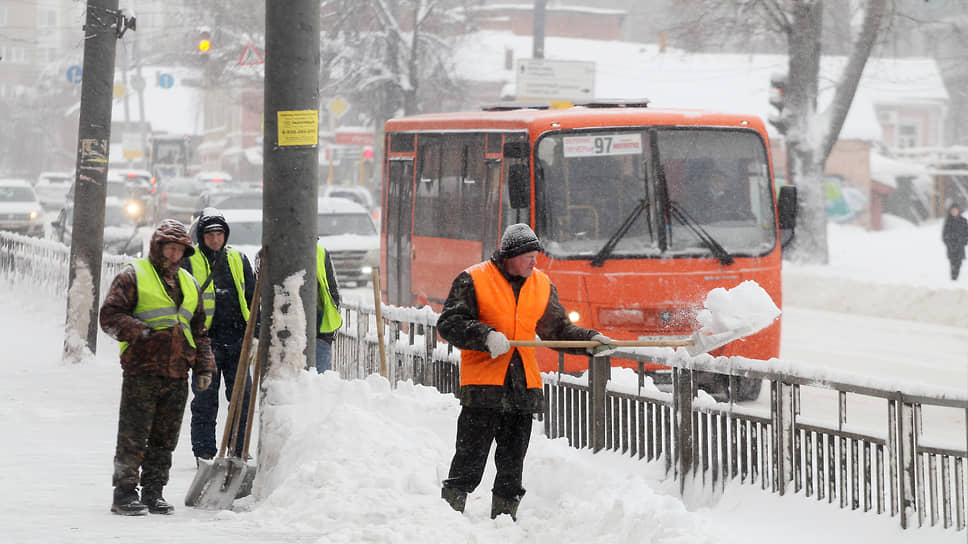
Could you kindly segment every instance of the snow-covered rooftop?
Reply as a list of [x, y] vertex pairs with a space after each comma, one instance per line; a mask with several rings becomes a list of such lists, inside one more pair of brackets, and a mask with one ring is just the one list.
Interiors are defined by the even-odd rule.
[[[545, 37], [545, 59], [595, 62], [594, 94], [596, 98], [649, 98], [653, 106], [709, 109], [754, 114], [766, 119], [772, 109], [768, 101], [771, 74], [787, 72], [787, 55], [767, 55], [691, 53], [670, 49], [663, 52], [654, 44], [555, 37]], [[929, 58], [872, 58], [868, 62], [864, 75], [841, 133], [843, 139], [879, 140], [882, 132], [873, 108], [879, 104], [917, 103], [944, 104], [949, 98], [936, 62]], [[503, 31], [479, 31], [457, 40], [454, 62], [460, 77], [467, 81], [504, 83], [507, 92], [513, 93], [516, 76], [513, 68], [505, 68], [506, 51], [511, 50], [514, 59], [531, 58], [532, 38]], [[825, 103], [845, 61], [845, 57], [823, 57], [821, 68], [821, 109]]]

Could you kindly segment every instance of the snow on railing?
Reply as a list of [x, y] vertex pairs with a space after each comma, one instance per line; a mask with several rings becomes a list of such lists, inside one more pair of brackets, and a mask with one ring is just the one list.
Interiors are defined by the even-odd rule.
[[[21, 286], [34, 292], [67, 297], [70, 254], [70, 248], [57, 241], [34, 238], [0, 230], [0, 281], [13, 286]], [[104, 254], [102, 258], [102, 268], [100, 282], [100, 292], [103, 296], [113, 279], [123, 266], [133, 261], [132, 257], [109, 254]]]

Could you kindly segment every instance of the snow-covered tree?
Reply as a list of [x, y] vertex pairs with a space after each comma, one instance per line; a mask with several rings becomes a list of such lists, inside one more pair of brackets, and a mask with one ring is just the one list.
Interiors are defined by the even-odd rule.
[[451, 37], [465, 32], [469, 23], [460, 0], [323, 0], [320, 7], [323, 18], [321, 84], [322, 94], [343, 96], [356, 105], [364, 120], [380, 127], [385, 120], [396, 115], [441, 110], [459, 94], [451, 59]]
[[[838, 138], [867, 61], [890, 17], [889, 0], [854, 0], [825, 4], [824, 0], [734, 0], [730, 2], [712, 2], [708, 0], [693, 0], [679, 24], [680, 29], [699, 24], [710, 33], [699, 40], [706, 44], [709, 37], [728, 32], [735, 47], [738, 34], [753, 47], [768, 45], [781, 48], [784, 42], [789, 55], [783, 97], [784, 107], [777, 120], [785, 127], [789, 182], [798, 186], [798, 233], [789, 251], [791, 258], [804, 262], [826, 263], [828, 258], [825, 204], [823, 186], [825, 163]], [[820, 91], [820, 59], [823, 52], [844, 54], [846, 61], [838, 78], [828, 86], [833, 98], [820, 110], [818, 103]], [[825, 39], [824, 32], [834, 37]]]

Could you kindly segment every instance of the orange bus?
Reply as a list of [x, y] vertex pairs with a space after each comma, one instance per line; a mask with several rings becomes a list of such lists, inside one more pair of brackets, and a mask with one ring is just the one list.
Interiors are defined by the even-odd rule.
[[[796, 188], [784, 186], [776, 199], [767, 133], [762, 120], [754, 116], [700, 111], [647, 108], [646, 101], [593, 103], [560, 110], [529, 103], [500, 104], [474, 112], [414, 115], [386, 122], [381, 229], [381, 288], [387, 303], [404, 306], [429, 306], [439, 311], [458, 272], [493, 255], [505, 226], [520, 222], [530, 224], [546, 248], [537, 265], [550, 276], [571, 319], [580, 326], [597, 329], [615, 339], [630, 340], [659, 335], [686, 335], [698, 329], [695, 317], [711, 288], [731, 288], [748, 279], [756, 282], [781, 305], [781, 247], [794, 235]], [[765, 359], [779, 355], [780, 322], [713, 353]], [[557, 353], [539, 349], [542, 370], [558, 370]], [[587, 368], [587, 358], [566, 356], [565, 371], [576, 372]], [[756, 397], [760, 381], [740, 385], [739, 397]], [[726, 384], [702, 384], [708, 389], [722, 391]], [[613, 358], [613, 365], [638, 365]]]

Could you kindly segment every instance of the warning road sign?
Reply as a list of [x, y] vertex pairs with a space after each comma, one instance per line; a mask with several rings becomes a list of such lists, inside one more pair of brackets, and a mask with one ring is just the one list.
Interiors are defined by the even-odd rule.
[[264, 64], [264, 59], [262, 55], [251, 41], [245, 47], [238, 63], [239, 66], [256, 65]]

